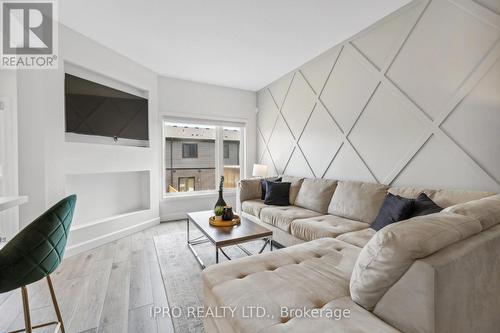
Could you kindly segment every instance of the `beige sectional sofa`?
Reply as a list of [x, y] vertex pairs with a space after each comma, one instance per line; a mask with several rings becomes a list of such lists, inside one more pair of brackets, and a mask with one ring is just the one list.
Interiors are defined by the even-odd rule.
[[[207, 317], [205, 321], [206, 332], [399, 332], [413, 333], [462, 332], [500, 332], [500, 195], [486, 192], [438, 190], [387, 187], [379, 184], [318, 179], [305, 179], [283, 176], [283, 181], [291, 181], [290, 201], [293, 205], [284, 207], [266, 206], [260, 198], [260, 181], [256, 179], [241, 180], [239, 191], [242, 215], [273, 230], [273, 238], [287, 247], [272, 253], [257, 255], [209, 267], [203, 273], [205, 305], [213, 309], [224, 307], [235, 309], [233, 315]], [[387, 192], [413, 198], [423, 191], [445, 210], [440, 213], [417, 217], [390, 225], [377, 232], [369, 228], [378, 213]], [[260, 317], [249, 315], [244, 311], [252, 307], [262, 307], [267, 315]], [[294, 309], [316, 309], [321, 314], [312, 318], [300, 312], [287, 312]], [[349, 315], [338, 319], [327, 316], [334, 311], [346, 310]]]

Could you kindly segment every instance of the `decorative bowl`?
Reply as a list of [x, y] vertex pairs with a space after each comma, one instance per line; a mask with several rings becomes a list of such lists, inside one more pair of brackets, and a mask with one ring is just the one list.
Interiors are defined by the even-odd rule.
[[216, 221], [215, 216], [210, 217], [209, 220], [210, 225], [217, 227], [231, 227], [237, 225], [241, 223], [241, 220], [239, 216], [235, 214], [233, 218], [234, 219], [225, 221], [226, 220], [217, 220]]

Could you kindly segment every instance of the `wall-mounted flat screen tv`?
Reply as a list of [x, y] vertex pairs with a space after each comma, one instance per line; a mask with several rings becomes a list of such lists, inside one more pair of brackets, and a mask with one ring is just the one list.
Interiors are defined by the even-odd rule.
[[148, 99], [112, 88], [66, 73], [65, 78], [65, 112], [66, 132], [78, 137], [87, 136], [106, 138], [111, 138], [118, 143], [122, 141], [130, 145], [137, 145], [142, 146], [147, 145], [149, 139], [148, 120]]

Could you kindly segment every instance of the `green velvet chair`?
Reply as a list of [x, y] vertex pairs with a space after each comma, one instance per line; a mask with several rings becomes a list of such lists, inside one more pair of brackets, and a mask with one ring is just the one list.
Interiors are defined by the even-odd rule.
[[[59, 265], [62, 261], [76, 202], [76, 195], [71, 195], [55, 205], [21, 231], [0, 250], [0, 293], [8, 292], [21, 287], [25, 324], [25, 329], [14, 332], [26, 331], [30, 333], [33, 329], [51, 325], [57, 325], [56, 330], [60, 329], [63, 333], [65, 332], [62, 316], [58, 305], [50, 275]], [[28, 296], [28, 292], [26, 286], [44, 278], [47, 279], [48, 286], [58, 321], [43, 324], [32, 327], [31, 323]]]

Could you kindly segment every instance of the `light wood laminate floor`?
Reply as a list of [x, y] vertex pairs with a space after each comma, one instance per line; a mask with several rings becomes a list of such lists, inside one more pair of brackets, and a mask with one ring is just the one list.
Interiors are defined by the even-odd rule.
[[[79, 332], [149, 332], [174, 333], [170, 318], [154, 317], [150, 316], [152, 306], [168, 306], [165, 289], [162, 279], [153, 237], [178, 227], [178, 223], [162, 223], [162, 224], [72, 257], [66, 258], [57, 270], [52, 276], [54, 286], [68, 333]], [[24, 328], [20, 289], [9, 293], [0, 294], [0, 332], [4, 332]], [[46, 280], [28, 286], [32, 320], [33, 325], [55, 320], [55, 317]], [[34, 330], [36, 332], [53, 332], [54, 327]]]

